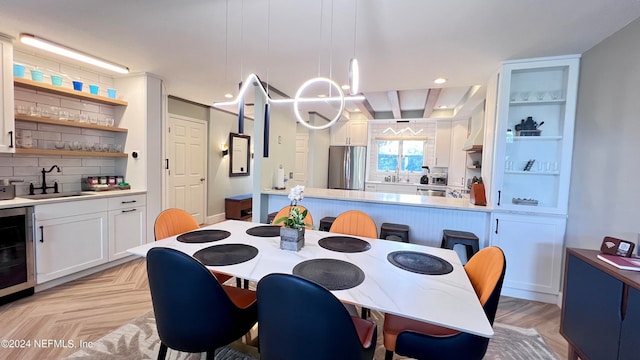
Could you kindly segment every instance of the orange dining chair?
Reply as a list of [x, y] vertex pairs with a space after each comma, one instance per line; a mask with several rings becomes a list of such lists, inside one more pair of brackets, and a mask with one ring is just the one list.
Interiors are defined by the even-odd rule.
[[370, 216], [363, 212], [358, 210], [349, 210], [338, 215], [329, 230], [329, 232], [373, 238], [377, 238], [378, 236], [376, 224]]
[[[195, 230], [200, 228], [199, 224], [191, 214], [184, 210], [177, 208], [171, 208], [163, 211], [156, 218], [154, 226], [154, 231], [155, 241], [159, 240], [180, 234]], [[221, 284], [232, 278], [232, 276], [213, 271], [212, 272]]]
[[[284, 226], [284, 222], [278, 223], [276, 225], [276, 221], [281, 218], [286, 217], [289, 215], [292, 206], [285, 206], [276, 214], [273, 221], [274, 225]], [[303, 221], [307, 224], [312, 224], [309, 226], [305, 226], [308, 228], [312, 228], [313, 224], [313, 219], [311, 213], [303, 206], [297, 205], [297, 206], [301, 211], [302, 212], [306, 210], [308, 211], [306, 216]]]
[[[482, 359], [485, 354], [490, 339], [483, 337], [438, 326], [390, 314], [385, 314], [383, 332], [384, 344], [386, 351], [385, 360], [392, 360], [394, 352], [400, 355], [420, 359]], [[504, 254], [500, 248], [493, 246], [482, 249], [471, 258], [464, 267], [467, 274], [489, 321], [493, 325], [500, 295], [506, 267], [506, 262]]]
[[[348, 210], [338, 215], [330, 227], [329, 232], [373, 238], [377, 239], [378, 235], [376, 225], [372, 218], [367, 214], [358, 210]], [[369, 309], [363, 307], [361, 310], [361, 318], [367, 318], [370, 313]], [[345, 304], [350, 313], [356, 311], [354, 305], [350, 304]]]

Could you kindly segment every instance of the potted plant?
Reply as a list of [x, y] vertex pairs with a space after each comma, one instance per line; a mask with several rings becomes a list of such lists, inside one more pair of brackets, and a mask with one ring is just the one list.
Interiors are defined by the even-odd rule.
[[298, 185], [291, 189], [290, 193], [288, 196], [291, 202], [290, 210], [288, 216], [279, 218], [274, 221], [274, 224], [283, 223], [283, 227], [280, 230], [280, 235], [281, 239], [280, 246], [281, 249], [297, 251], [304, 246], [304, 240], [305, 228], [308, 227], [313, 228], [313, 225], [304, 222], [308, 212], [308, 209], [303, 210], [297, 205], [303, 198], [304, 186]]

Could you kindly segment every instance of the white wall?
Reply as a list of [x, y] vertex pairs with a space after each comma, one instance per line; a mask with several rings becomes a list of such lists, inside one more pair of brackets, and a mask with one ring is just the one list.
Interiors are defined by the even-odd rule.
[[640, 137], [640, 85], [640, 20], [636, 20], [582, 55], [575, 135], [566, 240], [566, 247], [598, 249], [604, 236], [611, 236], [636, 241], [640, 230], [640, 192], [637, 181], [640, 177], [640, 168], [638, 160]]
[[[247, 194], [251, 193], [251, 189], [252, 179], [255, 175], [252, 161], [250, 165], [250, 176], [229, 177], [229, 155], [222, 157], [221, 152], [221, 144], [229, 145], [229, 133], [238, 133], [238, 116], [210, 108], [209, 111], [209, 140], [208, 147], [209, 151], [208, 178], [207, 184], [208, 188], [207, 215], [209, 218], [213, 216], [221, 216], [224, 212], [224, 198], [232, 196]], [[251, 136], [251, 147], [253, 148], [254, 137], [253, 136], [253, 121], [245, 117], [245, 125], [244, 134]]]

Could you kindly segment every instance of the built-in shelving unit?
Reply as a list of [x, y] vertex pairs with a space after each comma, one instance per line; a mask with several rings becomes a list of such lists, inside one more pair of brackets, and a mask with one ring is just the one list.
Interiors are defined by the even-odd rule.
[[38, 117], [20, 114], [15, 114], [15, 120], [48, 124], [82, 128], [110, 131], [113, 132], [121, 132], [125, 133], [128, 132], [128, 129], [112, 127], [105, 126], [88, 123], [82, 123], [75, 121], [59, 120], [55, 119]]
[[45, 155], [68, 156], [78, 156], [101, 157], [127, 157], [128, 153], [106, 152], [80, 151], [70, 150], [39, 149], [33, 148], [16, 148], [16, 154], [37, 155]]
[[48, 93], [61, 95], [82, 100], [86, 100], [107, 105], [125, 106], [129, 105], [126, 101], [95, 95], [59, 86], [55, 86], [44, 83], [22, 78], [14, 78], [14, 85], [18, 87], [35, 90], [48, 92]]

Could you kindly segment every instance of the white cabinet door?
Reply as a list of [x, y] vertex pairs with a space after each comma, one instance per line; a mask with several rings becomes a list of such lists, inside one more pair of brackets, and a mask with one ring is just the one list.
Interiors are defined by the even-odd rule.
[[331, 127], [330, 133], [331, 145], [361, 145], [366, 146], [368, 142], [368, 125], [366, 120], [350, 120], [346, 121], [339, 121]]
[[43, 220], [38, 220], [36, 211], [35, 235], [36, 269], [36, 280], [39, 284], [99, 265], [107, 262], [107, 212], [101, 212]]
[[348, 121], [337, 121], [330, 129], [330, 141], [331, 145], [348, 145], [349, 127]]
[[463, 187], [465, 186], [466, 166], [466, 153], [463, 149], [468, 133], [468, 120], [456, 120], [451, 123], [451, 143], [448, 170], [448, 181], [447, 185], [452, 186]]
[[451, 121], [438, 121], [436, 127], [436, 133], [435, 156], [433, 166], [440, 167], [448, 167], [449, 165], [451, 142], [451, 133], [452, 125]]
[[15, 153], [15, 132], [14, 109], [13, 74], [13, 49], [11, 43], [0, 39], [0, 153]]
[[567, 214], [568, 202], [579, 69], [579, 56], [574, 56], [559, 57], [505, 62], [500, 73], [497, 113], [495, 132], [495, 147], [491, 196], [494, 208], [504, 210], [556, 214]]
[[499, 247], [504, 251], [507, 261], [507, 267], [503, 287], [503, 295], [522, 297], [521, 291], [526, 292], [535, 298], [535, 293], [549, 294], [555, 296], [559, 294], [561, 275], [561, 269], [566, 218], [561, 216], [549, 216], [533, 214], [522, 214], [494, 212], [492, 215], [491, 244]]
[[368, 124], [366, 120], [350, 120], [349, 131], [349, 145], [358, 145], [367, 146], [368, 142]]
[[146, 243], [146, 209], [143, 205], [131, 208], [108, 211], [109, 223], [109, 261], [111, 261], [131, 255], [125, 250]]

